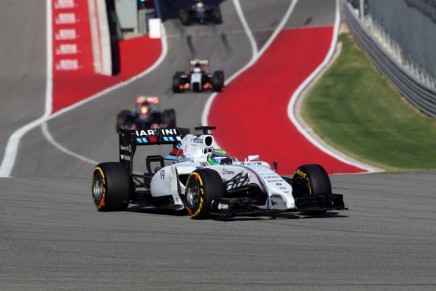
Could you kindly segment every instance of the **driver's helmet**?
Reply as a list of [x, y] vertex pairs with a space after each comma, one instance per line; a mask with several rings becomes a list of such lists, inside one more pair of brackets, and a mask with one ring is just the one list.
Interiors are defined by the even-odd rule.
[[196, 73], [201, 73], [201, 68], [199, 67], [194, 67], [193, 72]]
[[197, 4], [196, 2], [196, 8], [198, 9], [202, 9], [204, 6], [202, 2], [198, 2]]
[[149, 104], [148, 102], [143, 102], [145, 103], [142, 103], [139, 110], [139, 114], [142, 116], [146, 116], [149, 112], [150, 109]]
[[207, 160], [207, 162], [211, 165], [217, 165], [232, 164], [232, 160], [228, 155], [226, 151], [222, 149], [215, 149], [208, 155]]

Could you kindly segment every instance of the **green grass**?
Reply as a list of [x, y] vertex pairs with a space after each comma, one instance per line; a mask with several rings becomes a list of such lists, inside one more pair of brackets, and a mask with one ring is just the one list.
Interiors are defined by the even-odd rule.
[[398, 93], [376, 69], [369, 60], [355, 44], [350, 34], [340, 34], [339, 41], [343, 44], [341, 54], [321, 78], [309, 91], [303, 101], [302, 108], [302, 117], [324, 141], [353, 158], [365, 163], [390, 171], [407, 170], [423, 170], [436, 169], [436, 120], [426, 116], [415, 109]]

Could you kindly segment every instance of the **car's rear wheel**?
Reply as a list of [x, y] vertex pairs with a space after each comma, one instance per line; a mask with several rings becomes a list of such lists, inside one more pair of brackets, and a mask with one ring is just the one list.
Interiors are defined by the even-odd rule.
[[213, 20], [216, 24], [221, 24], [222, 22], [222, 17], [221, 12], [219, 8], [214, 8], [212, 12], [212, 16]]
[[126, 169], [121, 162], [107, 162], [105, 163], [101, 163], [96, 166], [93, 172], [92, 181], [92, 194], [93, 200], [98, 210], [103, 211], [119, 211], [124, 210], [129, 206], [130, 186], [130, 179]]
[[169, 110], [165, 110], [162, 115], [162, 123], [167, 126], [165, 127], [171, 128], [175, 128], [176, 126], [176, 114], [174, 109], [167, 109]]
[[[293, 176], [292, 180], [293, 196], [297, 198], [304, 196], [326, 195], [327, 196], [332, 193], [331, 182], [329, 177], [325, 169], [321, 165], [315, 164], [307, 164], [297, 168]], [[326, 212], [323, 210], [312, 210], [310, 211], [304, 211], [304, 214], [315, 215], [320, 215]]]
[[123, 110], [117, 115], [116, 124], [116, 131], [119, 132], [128, 122], [128, 117], [131, 113], [130, 110]]
[[179, 18], [181, 22], [182, 25], [188, 25], [190, 24], [190, 20], [189, 13], [187, 10], [183, 9], [182, 8], [179, 12]]
[[182, 83], [181, 77], [183, 74], [183, 72], [176, 72], [173, 77], [172, 84], [172, 89], [174, 93], [178, 93], [182, 91], [180, 87]]
[[221, 71], [217, 71], [213, 73], [212, 78], [212, 87], [213, 91], [218, 92], [220, 92], [222, 89], [224, 85], [224, 73]]
[[210, 216], [211, 205], [213, 200], [218, 200], [224, 196], [225, 188], [220, 175], [215, 171], [211, 169], [198, 169], [191, 173], [187, 180], [185, 195], [185, 202], [189, 215], [194, 219], [204, 219]]
[[221, 85], [221, 87], [224, 87], [225, 78], [224, 76], [224, 72], [221, 70], [217, 71], [216, 72], [216, 73], [219, 77]]

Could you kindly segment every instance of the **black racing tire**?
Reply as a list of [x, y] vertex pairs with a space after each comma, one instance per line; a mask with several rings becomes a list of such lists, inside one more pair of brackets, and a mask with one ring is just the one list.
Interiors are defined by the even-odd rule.
[[219, 174], [215, 170], [209, 169], [199, 169], [192, 172], [189, 176], [187, 180], [185, 194], [185, 204], [189, 215], [194, 219], [205, 219], [210, 217], [211, 205], [213, 200], [217, 200], [224, 197], [225, 189], [224, 184]]
[[321, 165], [315, 164], [309, 164], [298, 167], [295, 172], [292, 179], [293, 195], [295, 196], [306, 195], [331, 194], [332, 191], [331, 186], [330, 178], [325, 170]]
[[224, 77], [218, 72], [220, 71], [217, 71], [213, 73], [212, 78], [212, 90], [216, 92], [220, 92], [222, 90], [223, 86], [223, 82], [222, 78]]
[[189, 11], [188, 11], [185, 9], [180, 9], [179, 13], [179, 17], [181, 24], [186, 26], [189, 25], [190, 25], [190, 18]]
[[214, 23], [219, 24], [223, 23], [222, 22], [222, 15], [220, 9], [217, 7], [213, 9], [212, 14], [212, 18], [214, 22]]
[[221, 86], [223, 89], [225, 81], [224, 72], [222, 70], [218, 70], [217, 72], [216, 70], [216, 73], [219, 77]]
[[172, 89], [173, 93], [180, 93], [182, 90], [181, 91], [180, 86], [182, 83], [181, 76], [184, 74], [181, 72], [176, 72], [173, 77], [172, 84]]
[[92, 195], [94, 203], [99, 211], [119, 211], [126, 210], [129, 204], [129, 200], [131, 185], [130, 178], [127, 171], [121, 162], [106, 162], [105, 163], [101, 163], [96, 166], [93, 172], [92, 179]]
[[176, 114], [174, 109], [173, 109], [164, 110], [164, 111], [162, 115], [162, 123], [166, 125], [166, 127], [171, 128], [175, 128], [176, 126]]
[[127, 122], [128, 116], [132, 112], [129, 110], [123, 110], [117, 115], [116, 124], [116, 131], [119, 132], [123, 126], [125, 126]]
[[[332, 192], [331, 181], [325, 169], [321, 165], [315, 164], [307, 164], [297, 168], [292, 179], [293, 197], [300, 197], [306, 195], [323, 195], [321, 194], [330, 195]], [[320, 215], [326, 212], [323, 210], [318, 211], [305, 211], [304, 214], [313, 215]]]

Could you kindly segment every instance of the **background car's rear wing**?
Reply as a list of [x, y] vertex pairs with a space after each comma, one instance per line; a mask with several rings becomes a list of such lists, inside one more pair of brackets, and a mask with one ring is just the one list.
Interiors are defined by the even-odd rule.
[[209, 60], [202, 60], [197, 59], [193, 60], [190, 60], [189, 65], [192, 67], [198, 65], [202, 66], [206, 66], [206, 67], [210, 65], [210, 64]]
[[175, 145], [178, 144], [183, 138], [185, 135], [190, 133], [190, 130], [185, 128], [167, 128], [163, 129], [134, 130], [121, 130], [119, 133], [119, 156], [120, 162], [122, 162], [131, 175], [133, 168], [133, 158], [136, 151], [136, 146], [149, 145], [171, 144]]
[[136, 97], [135, 101], [137, 104], [141, 104], [145, 102], [147, 102], [153, 104], [158, 104], [159, 102], [159, 97], [153, 96], [140, 96]]

